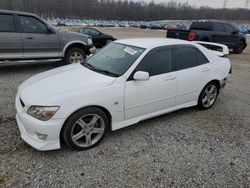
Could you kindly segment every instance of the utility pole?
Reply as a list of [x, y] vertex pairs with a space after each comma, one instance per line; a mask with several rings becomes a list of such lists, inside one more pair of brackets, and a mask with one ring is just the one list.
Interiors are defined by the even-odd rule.
[[227, 8], [228, 0], [224, 0], [224, 3], [223, 8]]
[[249, 8], [250, 0], [246, 0], [245, 7], [246, 8], [248, 9]]

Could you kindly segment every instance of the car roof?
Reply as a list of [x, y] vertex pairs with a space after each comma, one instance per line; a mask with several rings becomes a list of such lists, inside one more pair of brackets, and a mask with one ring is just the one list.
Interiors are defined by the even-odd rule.
[[24, 12], [18, 11], [6, 10], [0, 9], [0, 13], [7, 14], [15, 14], [28, 15], [37, 16], [35, 14]]
[[129, 39], [123, 39], [115, 41], [117, 43], [119, 43], [134, 46], [144, 48], [153, 48], [162, 46], [175, 45], [180, 45], [185, 44], [194, 45], [191, 42], [178, 39], [160, 38], [133, 38]]

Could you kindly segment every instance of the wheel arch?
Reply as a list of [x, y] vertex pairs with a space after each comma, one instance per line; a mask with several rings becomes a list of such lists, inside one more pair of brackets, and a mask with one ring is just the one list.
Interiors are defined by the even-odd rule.
[[107, 116], [109, 122], [109, 126], [108, 129], [111, 130], [112, 130], [112, 117], [110, 111], [106, 108], [102, 106], [96, 105], [88, 105], [90, 106], [86, 106], [78, 109], [74, 111], [68, 116], [64, 122], [62, 127], [60, 131], [60, 141], [64, 140], [62, 138], [63, 127], [64, 129], [65, 124], [69, 118], [71, 116], [78, 111], [86, 108], [93, 108], [91, 107], [97, 108], [103, 111]]
[[217, 85], [219, 92], [221, 87], [220, 85], [220, 81], [217, 79], [215, 79], [208, 82], [208, 83], [204, 85], [204, 86], [200, 92], [199, 97], [205, 87], [209, 84], [211, 83], [215, 83]]
[[72, 41], [66, 45], [63, 50], [63, 56], [65, 57], [66, 54], [69, 49], [75, 47], [82, 49], [83, 49], [87, 56], [88, 54], [89, 56], [89, 51], [87, 49], [87, 44], [81, 41]]

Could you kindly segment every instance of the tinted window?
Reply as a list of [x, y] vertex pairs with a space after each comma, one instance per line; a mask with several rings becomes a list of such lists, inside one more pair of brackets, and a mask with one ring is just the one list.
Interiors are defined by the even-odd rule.
[[0, 32], [15, 32], [16, 30], [13, 16], [12, 15], [8, 15], [0, 14]]
[[200, 65], [205, 64], [209, 62], [208, 60], [202, 52], [199, 52], [201, 51], [197, 49], [196, 51], [197, 51], [198, 60], [198, 64]]
[[46, 25], [39, 20], [33, 17], [27, 16], [19, 16], [20, 20], [23, 30], [23, 32], [28, 33], [46, 33], [48, 32], [47, 25]]
[[190, 27], [190, 29], [203, 30], [212, 30], [212, 26], [211, 22], [193, 22]]
[[231, 25], [227, 24], [225, 24], [225, 26], [226, 32], [231, 33], [235, 31], [235, 30]]
[[98, 31], [93, 29], [89, 30], [91, 31], [93, 37], [94, 36], [99, 35], [101, 33]]
[[152, 76], [166, 73], [171, 72], [172, 68], [172, 51], [169, 49], [162, 49], [160, 50], [154, 50], [148, 53], [140, 63], [136, 69], [138, 71], [143, 71], [148, 72], [150, 76]]
[[190, 47], [180, 47], [176, 49], [175, 48], [175, 52], [176, 66], [176, 70], [180, 70], [190, 68], [198, 65], [197, 60], [197, 49]]
[[224, 24], [220, 23], [214, 23], [214, 30], [220, 32], [225, 32], [224, 28]]

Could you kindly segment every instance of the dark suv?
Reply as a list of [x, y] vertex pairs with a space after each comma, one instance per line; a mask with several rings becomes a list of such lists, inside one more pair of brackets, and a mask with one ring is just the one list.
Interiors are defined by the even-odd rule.
[[21, 12], [2, 10], [0, 10], [0, 61], [7, 60], [26, 60], [49, 59], [63, 59], [65, 63], [79, 63], [83, 61], [91, 52], [93, 45], [92, 39], [88, 36], [83, 34], [61, 31], [55, 28], [39, 17], [33, 14]]
[[194, 41], [192, 40], [211, 42], [220, 43], [225, 45], [229, 47], [227, 48], [233, 49], [234, 54], [235, 53], [242, 53], [243, 50], [247, 47], [246, 38], [243, 34], [239, 32], [238, 28], [237, 28], [233, 25], [228, 23], [217, 21], [197, 21], [192, 23], [189, 29], [190, 30], [169, 30], [167, 33], [167, 37], [170, 38], [177, 38], [185, 40]]

